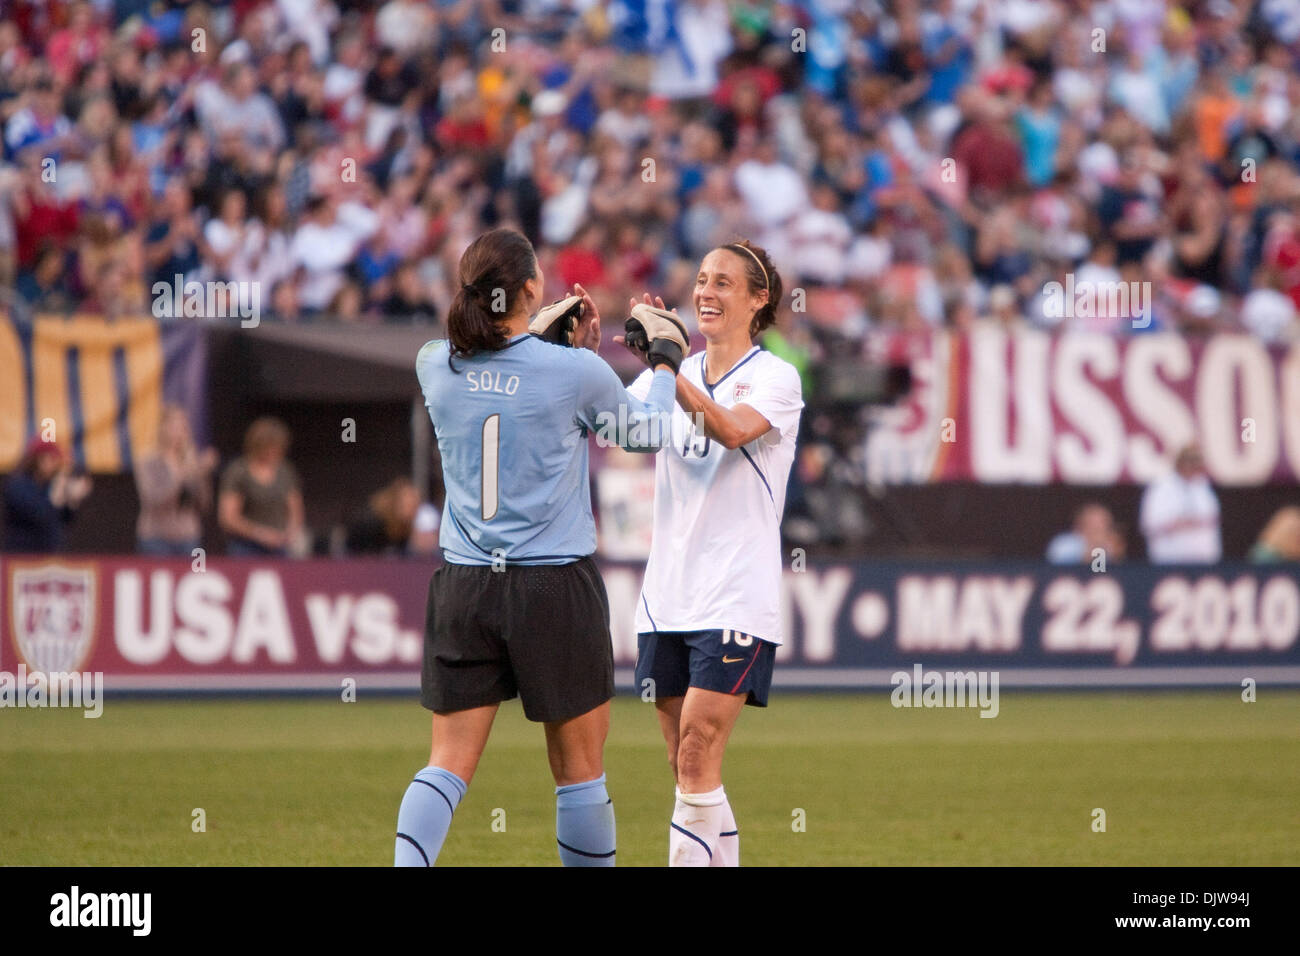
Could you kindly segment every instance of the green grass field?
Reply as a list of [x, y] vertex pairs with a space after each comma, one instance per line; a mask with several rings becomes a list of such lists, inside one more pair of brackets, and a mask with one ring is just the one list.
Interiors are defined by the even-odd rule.
[[[1218, 693], [1004, 693], [997, 719], [980, 719], [976, 710], [893, 709], [886, 694], [774, 696], [768, 711], [746, 708], [730, 746], [724, 779], [742, 831], [742, 862], [749, 865], [1300, 865], [1300, 692], [1262, 689], [1258, 703], [1242, 703], [1233, 687]], [[391, 865], [395, 813], [408, 780], [427, 758], [427, 717], [414, 700], [376, 699], [348, 704], [321, 699], [120, 701], [109, 699], [98, 721], [71, 710], [0, 710], [0, 865]], [[558, 865], [553, 839], [554, 800], [541, 733], [513, 702], [502, 707], [484, 760], [454, 823], [440, 862], [455, 865]], [[616, 701], [606, 763], [618, 820], [620, 865], [663, 865], [673, 790], [651, 706], [622, 697]], [[1106, 833], [1092, 832], [1093, 808], [1106, 811]], [[192, 832], [193, 809], [205, 811], [207, 832]], [[803, 810], [806, 831], [793, 830], [796, 809]]]

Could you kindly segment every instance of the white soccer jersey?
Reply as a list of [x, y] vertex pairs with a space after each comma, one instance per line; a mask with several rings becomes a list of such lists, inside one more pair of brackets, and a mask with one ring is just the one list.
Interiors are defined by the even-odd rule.
[[[799, 374], [791, 364], [755, 346], [711, 387], [704, 380], [704, 352], [687, 357], [680, 373], [725, 408], [745, 403], [761, 413], [773, 426], [764, 436], [732, 451], [693, 429], [693, 420], [678, 406], [674, 407], [673, 444], [656, 453], [653, 542], [636, 616], [636, 632], [732, 629], [777, 644], [782, 642], [780, 596], [782, 560], [779, 530], [803, 402]], [[648, 369], [628, 390], [642, 398], [649, 389], [652, 374]]]

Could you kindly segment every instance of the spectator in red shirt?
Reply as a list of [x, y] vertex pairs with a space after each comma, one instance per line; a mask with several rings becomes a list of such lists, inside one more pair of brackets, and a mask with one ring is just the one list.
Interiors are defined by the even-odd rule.
[[80, 69], [98, 60], [108, 43], [108, 35], [103, 26], [95, 23], [94, 9], [89, 2], [81, 2], [74, 7], [69, 26], [52, 34], [46, 49], [46, 57], [55, 75], [62, 85], [70, 84]]
[[606, 284], [606, 271], [601, 251], [606, 244], [606, 233], [604, 227], [596, 223], [590, 223], [580, 230], [573, 242], [561, 250], [557, 256], [557, 265], [563, 288], [568, 289], [576, 283], [588, 288], [599, 288]]
[[1300, 309], [1300, 227], [1300, 218], [1293, 212], [1275, 214], [1265, 241], [1264, 262], [1276, 271], [1281, 289]]
[[483, 117], [481, 104], [476, 96], [465, 94], [455, 100], [448, 115], [436, 125], [436, 138], [439, 143], [451, 149], [472, 150], [484, 149], [490, 142], [490, 134]]
[[18, 270], [34, 269], [42, 242], [49, 242], [64, 250], [69, 249], [72, 241], [77, 235], [79, 222], [77, 203], [60, 201], [53, 184], [43, 181], [41, 158], [37, 153], [27, 153], [24, 157], [24, 183], [12, 196]]
[[994, 199], [1021, 185], [1024, 179], [1023, 156], [1020, 145], [1006, 120], [1005, 110], [997, 100], [975, 88], [970, 88], [965, 98], [973, 121], [957, 135], [953, 144], [953, 156], [958, 167], [966, 171], [972, 198], [977, 200], [982, 193], [986, 199]]

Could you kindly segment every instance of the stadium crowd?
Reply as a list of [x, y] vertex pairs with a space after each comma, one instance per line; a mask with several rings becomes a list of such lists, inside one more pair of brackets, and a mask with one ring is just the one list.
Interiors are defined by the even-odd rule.
[[[609, 317], [649, 288], [689, 316], [695, 265], [709, 249], [743, 234], [770, 250], [790, 290], [766, 344], [800, 367], [810, 401], [822, 359], [849, 356], [868, 330], [967, 329], [978, 323], [1109, 332], [1243, 330], [1269, 343], [1300, 339], [1300, 2], [1280, 0], [809, 0], [787, 3], [663, 0], [0, 0], [0, 304], [19, 322], [34, 314], [149, 315], [183, 283], [253, 283], [265, 318], [284, 322], [439, 323], [453, 295], [456, 263], [467, 244], [489, 226], [515, 224], [536, 245], [553, 299], [580, 282]], [[196, 458], [177, 425], [175, 447], [141, 473], [141, 548], [186, 550], [204, 513], [249, 548], [282, 551], [302, 523], [294, 476], [275, 432], [234, 469]], [[791, 516], [807, 518], [803, 489], [835, 491], [809, 541], [852, 537], [861, 466], [834, 467], [857, 456], [864, 416], [854, 408], [839, 449], [827, 413], [813, 414], [792, 485]], [[328, 547], [332, 553], [430, 549], [437, 515], [411, 487], [384, 487]], [[54, 542], [87, 490], [61, 479], [53, 450], [36, 448], [21, 469], [42, 490], [39, 541]], [[1143, 291], [1063, 316], [1051, 307], [1053, 285]], [[272, 475], [284, 501], [254, 502], [245, 470]], [[1295, 523], [1287, 518], [1274, 538], [1291, 542]], [[612, 361], [628, 360], [606, 335]]]
[[[965, 327], [978, 320], [1107, 330], [1241, 328], [1272, 342], [1300, 332], [1300, 6], [1292, 0], [828, 0], [772, 3], [713, 0], [160, 0], [0, 0], [0, 280], [14, 312], [149, 314], [155, 283], [256, 281], [266, 315], [282, 320], [430, 321], [446, 313], [454, 264], [469, 239], [493, 224], [517, 223], [540, 250], [553, 295], [578, 281], [612, 309], [649, 287], [687, 310], [694, 265], [711, 246], [743, 233], [768, 248], [804, 298], [793, 305], [810, 320], [787, 323], [808, 349], [871, 328]], [[1076, 283], [1150, 282], [1149, 325], [1121, 307], [1065, 318], [1049, 314], [1044, 289], [1070, 275]]]

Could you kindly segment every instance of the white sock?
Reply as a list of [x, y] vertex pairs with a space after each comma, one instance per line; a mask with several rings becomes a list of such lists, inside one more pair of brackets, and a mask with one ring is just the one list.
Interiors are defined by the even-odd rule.
[[715, 867], [739, 867], [740, 845], [738, 829], [733, 812], [728, 800], [724, 796], [722, 822], [719, 842], [714, 850], [710, 866]]
[[726, 802], [724, 789], [720, 786], [716, 790], [702, 794], [685, 794], [677, 789], [675, 806], [670, 829], [670, 846], [669, 867], [689, 866], [709, 867], [714, 857], [721, 833]]

